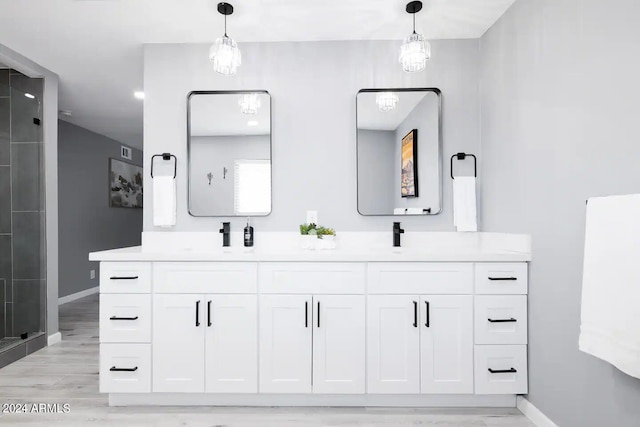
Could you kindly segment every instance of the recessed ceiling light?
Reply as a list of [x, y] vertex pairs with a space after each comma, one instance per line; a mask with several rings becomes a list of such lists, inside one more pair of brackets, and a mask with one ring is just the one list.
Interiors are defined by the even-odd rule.
[[258, 121], [252, 120], [250, 121], [249, 121], [246, 123], [250, 126], [256, 126], [260, 123]]
[[35, 96], [29, 93], [25, 93], [24, 96], [31, 99], [35, 99]]
[[137, 99], [142, 100], [146, 97], [145, 96], [144, 92], [140, 91], [136, 91], [135, 93], [134, 91], [134, 97]]

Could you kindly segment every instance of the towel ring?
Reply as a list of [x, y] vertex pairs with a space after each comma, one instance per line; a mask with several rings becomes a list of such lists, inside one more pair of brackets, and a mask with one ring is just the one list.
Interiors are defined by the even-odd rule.
[[177, 173], [177, 160], [176, 156], [170, 153], [164, 153], [160, 154], [152, 155], [151, 160], [151, 175], [152, 179], [154, 177], [153, 172], [154, 160], [156, 157], [160, 157], [165, 161], [169, 161], [172, 157], [174, 160], [174, 172], [173, 177], [175, 180]]
[[465, 160], [466, 156], [473, 157], [474, 161], [474, 177], [478, 178], [477, 177], [477, 159], [475, 155], [473, 154], [461, 153], [457, 153], [452, 156], [450, 162], [450, 174], [452, 179], [455, 179], [453, 173], [453, 162], [454, 158], [457, 158], [457, 160]]

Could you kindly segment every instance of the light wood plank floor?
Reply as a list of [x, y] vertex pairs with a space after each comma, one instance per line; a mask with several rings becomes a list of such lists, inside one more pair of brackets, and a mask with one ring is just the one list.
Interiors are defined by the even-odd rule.
[[405, 426], [518, 427], [535, 427], [515, 409], [374, 409], [352, 408], [212, 408], [208, 407], [108, 408], [106, 397], [98, 393], [98, 295], [60, 306], [60, 327], [63, 337], [62, 343], [44, 349], [0, 370], [0, 404], [13, 403], [69, 403], [71, 413], [47, 414], [0, 414], [0, 425], [65, 426], [180, 426], [242, 427], [303, 427], [386, 426], [401, 427]]

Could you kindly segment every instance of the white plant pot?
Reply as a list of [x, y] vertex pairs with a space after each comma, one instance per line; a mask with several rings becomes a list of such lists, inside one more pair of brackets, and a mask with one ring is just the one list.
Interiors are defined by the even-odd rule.
[[336, 248], [336, 243], [335, 236], [333, 235], [324, 235], [321, 240], [320, 238], [319, 241], [319, 248], [323, 250], [331, 250]]
[[316, 250], [317, 246], [318, 239], [317, 235], [302, 235], [300, 236], [301, 248], [304, 250]]

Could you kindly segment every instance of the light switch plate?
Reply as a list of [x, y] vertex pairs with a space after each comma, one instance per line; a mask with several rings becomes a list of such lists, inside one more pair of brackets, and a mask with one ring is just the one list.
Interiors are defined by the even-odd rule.
[[318, 224], [318, 212], [316, 211], [307, 211], [306, 215], [307, 217], [307, 224]]
[[95, 279], [96, 274], [95, 269], [91, 269], [93, 270], [90, 270], [90, 279]]

